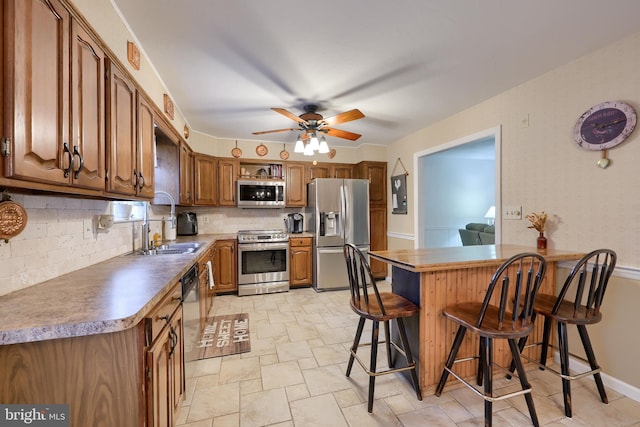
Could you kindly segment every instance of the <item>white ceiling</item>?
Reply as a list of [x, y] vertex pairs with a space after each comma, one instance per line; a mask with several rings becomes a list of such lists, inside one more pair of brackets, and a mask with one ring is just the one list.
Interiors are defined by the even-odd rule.
[[284, 142], [295, 142], [297, 131], [254, 136], [253, 131], [298, 127], [295, 122], [269, 109], [273, 107], [284, 108], [299, 116], [305, 103], [317, 103], [324, 118], [355, 108], [360, 109], [367, 117], [334, 127], [363, 135], [357, 142], [328, 137], [329, 145], [356, 146], [362, 143], [388, 144], [432, 123], [640, 30], [640, 0], [325, 0], [317, 3], [291, 0], [112, 0], [128, 23], [139, 43], [159, 73], [170, 95], [192, 129], [219, 138]]

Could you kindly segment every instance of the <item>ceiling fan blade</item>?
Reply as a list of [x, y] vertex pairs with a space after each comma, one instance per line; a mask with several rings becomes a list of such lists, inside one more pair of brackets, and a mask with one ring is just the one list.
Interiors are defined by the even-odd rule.
[[307, 122], [303, 119], [299, 117], [285, 109], [279, 108], [272, 108], [272, 110], [285, 116], [299, 123], [303, 123], [307, 124]]
[[251, 134], [257, 135], [280, 132], [291, 131], [297, 130], [298, 129], [291, 128], [287, 128], [285, 129], [281, 129], [264, 131], [254, 132]]
[[325, 132], [330, 136], [337, 137], [354, 141], [360, 138], [362, 136], [359, 134], [353, 133], [351, 132], [333, 128], [331, 129], [323, 129], [323, 132]]
[[352, 110], [338, 114], [334, 116], [327, 118], [323, 120], [328, 126], [332, 126], [338, 124], [347, 122], [363, 118], [366, 116], [358, 109], [352, 109]]

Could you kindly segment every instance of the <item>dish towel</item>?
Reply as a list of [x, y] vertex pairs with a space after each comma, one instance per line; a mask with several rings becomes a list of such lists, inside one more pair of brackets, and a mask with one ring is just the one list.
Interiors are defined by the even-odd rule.
[[208, 279], [208, 286], [211, 291], [214, 287], [215, 286], [213, 273], [212, 270], [212, 265], [211, 261], [207, 261]]

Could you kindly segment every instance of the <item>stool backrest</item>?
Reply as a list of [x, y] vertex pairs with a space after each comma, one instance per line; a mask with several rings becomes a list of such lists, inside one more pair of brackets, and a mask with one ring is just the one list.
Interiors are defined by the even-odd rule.
[[370, 295], [368, 290], [369, 286], [373, 291], [373, 295], [376, 299], [382, 315], [386, 315], [380, 294], [376, 285], [375, 280], [371, 272], [367, 258], [355, 245], [347, 243], [343, 248], [347, 269], [349, 281], [352, 302], [356, 302], [356, 306], [363, 307], [368, 307]]
[[579, 260], [570, 273], [565, 282], [559, 294], [552, 313], [556, 315], [564, 299], [572, 299], [573, 303], [573, 316], [576, 317], [580, 316], [589, 317], [598, 315], [608, 283], [616, 264], [617, 259], [617, 255], [613, 250], [607, 249], [598, 249], [589, 253]]
[[510, 323], [514, 328], [519, 319], [519, 324], [523, 326], [529, 326], [533, 310], [534, 300], [541, 285], [546, 271], [546, 259], [537, 253], [521, 253], [506, 260], [496, 271], [492, 277], [475, 327], [480, 328], [487, 313], [487, 309], [490, 305], [497, 306], [497, 319], [486, 319], [491, 322], [497, 322], [497, 329], [502, 331], [505, 318], [510, 308]]

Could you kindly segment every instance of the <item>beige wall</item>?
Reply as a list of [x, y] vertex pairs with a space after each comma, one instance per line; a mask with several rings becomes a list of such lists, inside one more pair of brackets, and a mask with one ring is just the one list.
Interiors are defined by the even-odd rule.
[[[418, 172], [413, 170], [413, 158], [415, 153], [497, 126], [501, 126], [501, 197], [503, 205], [522, 205], [524, 213], [545, 210], [551, 217], [548, 235], [550, 245], [557, 248], [587, 251], [596, 247], [610, 247], [618, 252], [618, 264], [630, 278], [613, 277], [605, 300], [603, 322], [590, 330], [596, 353], [605, 373], [635, 387], [640, 387], [640, 372], [637, 367], [640, 342], [635, 335], [629, 335], [629, 326], [637, 323], [637, 303], [640, 299], [640, 181], [637, 162], [640, 157], [640, 128], [624, 143], [608, 152], [612, 164], [604, 171], [595, 165], [601, 154], [579, 148], [572, 140], [573, 127], [577, 118], [591, 106], [604, 101], [621, 100], [628, 102], [640, 113], [640, 32], [579, 59], [421, 130], [391, 145], [387, 161], [392, 165], [399, 155], [414, 180]], [[536, 237], [535, 231], [527, 229], [528, 221], [502, 221], [502, 242], [533, 245]], [[408, 181], [409, 215], [389, 215], [389, 233], [413, 235], [414, 181]], [[389, 237], [389, 248], [404, 248], [413, 244], [411, 240]], [[581, 344], [572, 336], [572, 349], [578, 350]], [[523, 128], [520, 121], [528, 115], [530, 125]]]
[[[256, 148], [261, 142], [238, 139], [237, 145], [242, 151], [242, 159], [263, 159], [280, 161], [280, 152], [285, 149], [289, 154], [289, 161], [302, 161], [306, 162], [313, 161], [321, 162], [354, 163], [364, 160], [385, 161], [387, 150], [385, 146], [370, 145], [353, 142], [351, 147], [332, 146], [330, 141], [330, 147], [336, 150], [336, 155], [332, 158], [325, 154], [318, 154], [314, 156], [306, 156], [294, 152], [294, 142], [284, 144], [280, 143], [262, 142], [268, 149], [268, 154], [262, 158], [256, 154]], [[236, 146], [236, 140], [215, 138], [194, 130], [189, 138], [188, 143], [194, 151], [221, 157], [231, 157], [231, 150]], [[294, 139], [295, 134], [291, 133]]]
[[[635, 238], [640, 230], [640, 175], [637, 168], [640, 155], [640, 128], [625, 143], [609, 151], [611, 165], [604, 171], [595, 165], [601, 153], [580, 149], [572, 140], [573, 127], [577, 118], [592, 105], [608, 100], [624, 100], [640, 111], [640, 33], [559, 68], [426, 128], [391, 145], [387, 161], [391, 164], [400, 156], [411, 175], [408, 186], [410, 212], [407, 216], [389, 215], [389, 232], [413, 234], [413, 184], [418, 174], [413, 169], [413, 154], [495, 126], [502, 126], [501, 166], [502, 172], [502, 205], [522, 205], [524, 213], [543, 210], [551, 215], [548, 237], [551, 247], [584, 250], [597, 246], [613, 247], [618, 251], [620, 265], [640, 267], [640, 247]], [[502, 241], [506, 243], [533, 244], [536, 232], [527, 228], [528, 220], [517, 221], [502, 221]], [[525, 129], [521, 125], [521, 119], [528, 114], [530, 124]], [[396, 239], [390, 239], [390, 247], [397, 245]]]

